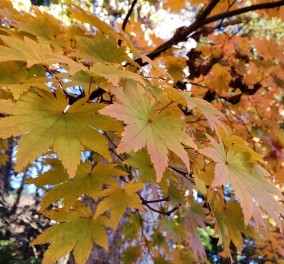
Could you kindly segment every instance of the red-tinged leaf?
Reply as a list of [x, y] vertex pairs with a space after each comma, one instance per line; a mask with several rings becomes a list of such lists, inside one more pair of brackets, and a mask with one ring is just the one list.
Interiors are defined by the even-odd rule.
[[219, 126], [221, 127], [226, 131], [224, 124], [218, 119], [224, 116], [223, 115], [223, 114], [214, 107], [213, 105], [202, 99], [193, 97], [190, 96], [190, 93], [186, 92], [184, 92], [180, 94], [182, 94], [186, 100], [189, 108], [191, 109], [196, 108], [206, 117], [210, 126], [212, 130], [214, 129], [216, 130], [218, 125]]
[[202, 260], [206, 259], [206, 253], [200, 237], [198, 234], [191, 233], [189, 236], [190, 240], [190, 244], [189, 244], [192, 249], [194, 254], [195, 260], [201, 259]]
[[113, 104], [102, 109], [100, 113], [110, 116], [122, 121], [127, 125], [123, 131], [121, 140], [117, 148], [117, 153], [136, 151], [144, 147], [146, 147], [157, 174], [157, 181], [159, 182], [168, 164], [168, 150], [170, 150], [180, 157], [189, 171], [189, 159], [187, 153], [182, 144], [190, 142], [189, 135], [184, 132], [185, 125], [178, 112], [166, 109], [159, 111], [156, 107], [154, 98], [147, 94], [145, 90], [140, 85], [128, 85], [124, 91], [117, 89], [114, 92], [120, 103], [116, 102]]
[[235, 193], [236, 198], [240, 200], [240, 204], [243, 210], [246, 225], [248, 224], [255, 210], [254, 207], [259, 206], [268, 213], [270, 217], [274, 219], [278, 226], [282, 231], [282, 224], [280, 218], [279, 220], [280, 215], [284, 216], [284, 209], [273, 196], [274, 194], [284, 201], [284, 197], [280, 190], [267, 179], [269, 173], [257, 163], [251, 163], [249, 160], [250, 156], [245, 155], [243, 152], [239, 153], [232, 150], [226, 151], [222, 142], [218, 143], [216, 140], [209, 136], [208, 137], [213, 146], [214, 147], [208, 147], [200, 150], [200, 153], [209, 157], [216, 162], [215, 171], [215, 178], [212, 184], [213, 187], [223, 185], [230, 183]]

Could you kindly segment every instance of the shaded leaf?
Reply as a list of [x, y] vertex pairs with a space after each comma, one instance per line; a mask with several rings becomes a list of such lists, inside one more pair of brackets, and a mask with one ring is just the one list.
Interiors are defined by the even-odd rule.
[[125, 184], [124, 188], [117, 184], [109, 186], [108, 189], [104, 190], [100, 192], [100, 196], [104, 196], [105, 197], [99, 204], [96, 210], [95, 217], [100, 215], [111, 208], [110, 214], [112, 223], [113, 223], [113, 228], [117, 228], [117, 226], [126, 208], [135, 208], [141, 210], [139, 211], [144, 211], [141, 201], [137, 193], [139, 190], [143, 188], [144, 184], [140, 183], [134, 183], [134, 181]]
[[[109, 219], [104, 216], [100, 216], [94, 219], [91, 212], [90, 208], [79, 202], [71, 213], [71, 217], [64, 222], [53, 226], [49, 228], [32, 241], [31, 245], [43, 244], [48, 243], [52, 243], [45, 253], [42, 262], [44, 264], [48, 264], [53, 263], [66, 255], [72, 250], [77, 264], [85, 264], [93, 247], [93, 242], [106, 249], [108, 248], [106, 232], [104, 226], [109, 226]], [[67, 211], [65, 214], [68, 215]]]
[[50, 204], [63, 197], [65, 208], [70, 208], [79, 197], [85, 194], [91, 197], [96, 201], [98, 200], [99, 194], [102, 188], [103, 184], [115, 184], [116, 182], [113, 176], [125, 175], [128, 173], [113, 167], [116, 165], [110, 164], [106, 164], [98, 163], [93, 169], [88, 161], [80, 164], [77, 171], [76, 175], [72, 181], [68, 179], [62, 183], [46, 193], [46, 194], [42, 200], [41, 211], [46, 209]]

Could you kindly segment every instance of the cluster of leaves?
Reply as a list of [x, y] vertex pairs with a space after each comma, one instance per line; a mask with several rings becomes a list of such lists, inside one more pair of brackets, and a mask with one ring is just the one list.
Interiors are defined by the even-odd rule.
[[[256, 241], [265, 227], [282, 231], [282, 220], [284, 210], [281, 203], [284, 197], [274, 180], [281, 184], [279, 163], [267, 169], [263, 155], [277, 160], [282, 158], [283, 135], [276, 121], [263, 125], [263, 116], [278, 121], [281, 111], [273, 112], [281, 103], [273, 98], [283, 96], [277, 89], [283, 86], [281, 73], [284, 63], [281, 49], [264, 49], [266, 39], [259, 46], [257, 38], [239, 35], [235, 32], [228, 32], [224, 35], [213, 33], [221, 29], [223, 24], [195, 28], [194, 38], [204, 44], [187, 53], [187, 58], [177, 56], [172, 45], [184, 40], [189, 31], [183, 28], [176, 32], [170, 46], [162, 45], [147, 56], [143, 55], [134, 45], [128, 34], [118, 28], [114, 29], [92, 14], [77, 6], [69, 6], [68, 13], [75, 23], [72, 27], [65, 26], [52, 16], [33, 7], [31, 14], [17, 12], [9, 1], [0, 2], [0, 114], [0, 128], [1, 148], [5, 149], [5, 140], [11, 137], [19, 138], [15, 156], [15, 170], [21, 173], [38, 161], [48, 169], [29, 181], [45, 191], [40, 210], [42, 214], [58, 223], [46, 230], [33, 241], [32, 245], [51, 243], [44, 256], [43, 263], [54, 263], [72, 251], [76, 262], [80, 264], [86, 263], [94, 243], [108, 250], [107, 230], [116, 230], [122, 217], [128, 214], [132, 227], [125, 231], [125, 240], [137, 241], [140, 232], [143, 239], [125, 251], [125, 262], [133, 261], [148, 254], [155, 262], [187, 263], [206, 261], [206, 255], [202, 240], [201, 229], [214, 228], [223, 257], [231, 257], [232, 243], [239, 253], [243, 250], [243, 235]], [[216, 7], [211, 13], [212, 17], [226, 10], [241, 8], [236, 1], [211, 1], [204, 9], [205, 13]], [[152, 229], [151, 240], [143, 232], [147, 214], [152, 213], [156, 224]], [[186, 5], [186, 1], [181, 1], [178, 7], [168, 0], [164, 7], [177, 12]], [[249, 136], [259, 143], [254, 150], [243, 140]], [[251, 98], [267, 106], [259, 113]], [[185, 90], [185, 85], [192, 83], [191, 92]], [[187, 65], [191, 75], [186, 77], [184, 69]], [[272, 150], [260, 142], [260, 140], [271, 146]], [[171, 248], [169, 244], [170, 239], [175, 245]], [[192, 1], [193, 5], [204, 1]], [[5, 163], [4, 154], [0, 162]], [[252, 42], [255, 49], [249, 49]], [[166, 52], [156, 60], [151, 60]], [[151, 204], [161, 204], [159, 208]], [[276, 156], [269, 155], [273, 150]], [[90, 206], [88, 199], [94, 201]], [[217, 103], [215, 107], [210, 102]], [[268, 170], [274, 173], [272, 177]]]

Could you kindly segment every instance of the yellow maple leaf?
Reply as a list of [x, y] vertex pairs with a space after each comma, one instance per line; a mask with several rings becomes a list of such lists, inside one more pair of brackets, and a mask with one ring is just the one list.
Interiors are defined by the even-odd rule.
[[210, 77], [206, 83], [207, 86], [214, 90], [219, 94], [222, 94], [222, 91], [227, 91], [229, 87], [230, 77], [229, 69], [228, 68], [223, 66], [220, 64], [215, 64], [212, 68]]
[[108, 148], [108, 142], [98, 130], [101, 129], [115, 129], [115, 123], [107, 123], [106, 118], [97, 114], [97, 111], [104, 106], [102, 104], [94, 103], [86, 103], [86, 99], [79, 100], [69, 107], [68, 100], [59, 89], [56, 93], [56, 97], [49, 92], [42, 90], [37, 90], [33, 92], [31, 91], [23, 95], [16, 103], [6, 100], [0, 100], [0, 112], [11, 116], [1, 118], [0, 123], [1, 132], [0, 137], [5, 138], [12, 136], [18, 136], [24, 134], [23, 138], [19, 142], [16, 157], [17, 157], [16, 168], [17, 172], [21, 170], [38, 156], [40, 156], [52, 146], [71, 178], [74, 177], [81, 157], [81, 151], [83, 151], [85, 146], [102, 155], [110, 161], [111, 157]]
[[43, 244], [48, 243], [52, 243], [45, 253], [41, 264], [49, 264], [54, 263], [66, 255], [72, 250], [77, 264], [85, 264], [93, 247], [93, 242], [108, 250], [107, 237], [104, 226], [110, 227], [110, 223], [108, 218], [104, 216], [100, 216], [94, 219], [90, 208], [79, 201], [71, 212], [63, 212], [62, 216], [64, 220], [61, 220], [62, 217], [58, 217], [58, 213], [59, 209], [49, 212], [48, 215], [51, 219], [55, 215], [55, 220], [62, 222], [49, 228], [38, 236], [35, 240], [32, 241], [31, 245]]
[[106, 196], [99, 204], [97, 208], [95, 213], [95, 217], [99, 216], [111, 208], [110, 214], [113, 225], [113, 228], [117, 228], [117, 226], [124, 212], [128, 207], [137, 209], [141, 211], [144, 211], [142, 204], [137, 192], [144, 187], [144, 183], [135, 183], [133, 179], [133, 181], [126, 183], [124, 188], [117, 184], [109, 186], [108, 188], [100, 192], [100, 196]]
[[218, 246], [223, 243], [224, 247], [225, 254], [230, 257], [230, 244], [232, 241], [240, 253], [242, 249], [243, 240], [242, 233], [248, 236], [252, 237], [254, 233], [251, 226], [244, 227], [244, 222], [239, 220], [242, 218], [242, 211], [240, 205], [233, 200], [229, 200], [225, 208], [219, 207], [214, 210], [214, 217], [216, 222], [215, 231], [219, 236]]
[[8, 36], [1, 36], [2, 41], [8, 46], [0, 45], [0, 61], [23, 61], [27, 62], [27, 67], [29, 68], [35, 64], [44, 64], [48, 57], [47, 53], [51, 53], [51, 47], [47, 44], [40, 44], [37, 42], [26, 36], [21, 39], [20, 37]]
[[124, 47], [117, 47], [117, 43], [114, 39], [102, 34], [99, 32], [97, 32], [96, 35], [91, 38], [87, 37], [75, 37], [78, 44], [77, 51], [74, 53], [78, 56], [91, 61], [98, 62], [121, 63], [125, 61], [130, 61], [130, 59], [127, 55]]
[[99, 194], [102, 188], [103, 184], [115, 184], [116, 182], [113, 176], [127, 175], [127, 173], [114, 167], [116, 165], [110, 164], [105, 164], [99, 163], [93, 168], [91, 168], [91, 164], [88, 162], [84, 163], [81, 163], [72, 182], [67, 178], [62, 181], [55, 187], [47, 192], [45, 196], [43, 197], [41, 207], [41, 211], [45, 210], [50, 204], [61, 198], [65, 199], [64, 200], [64, 204], [65, 208], [70, 208], [79, 197], [85, 194], [91, 197], [96, 201], [98, 200]]

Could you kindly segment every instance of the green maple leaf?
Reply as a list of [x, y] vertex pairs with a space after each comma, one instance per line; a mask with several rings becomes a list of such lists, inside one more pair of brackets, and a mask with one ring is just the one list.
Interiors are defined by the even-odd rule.
[[44, 165], [46, 165], [50, 166], [50, 170], [47, 171], [41, 174], [37, 177], [28, 179], [27, 182], [29, 184], [34, 184], [38, 187], [40, 187], [44, 188], [45, 185], [57, 185], [70, 179], [64, 168], [59, 160], [55, 159], [46, 159], [44, 163]]
[[141, 201], [137, 193], [137, 191], [143, 188], [144, 184], [140, 183], [136, 183], [133, 181], [126, 183], [124, 188], [117, 184], [109, 186], [108, 188], [100, 192], [100, 196], [106, 196], [99, 204], [96, 210], [95, 216], [98, 216], [102, 214], [107, 210], [111, 209], [110, 214], [113, 225], [113, 228], [116, 228], [124, 212], [128, 207], [135, 208], [139, 210], [144, 211]]
[[0, 100], [0, 112], [13, 116], [1, 118], [0, 123], [1, 132], [0, 137], [5, 138], [12, 136], [24, 135], [20, 141], [16, 156], [17, 157], [16, 170], [20, 171], [22, 169], [37, 157], [40, 156], [52, 146], [71, 178], [74, 177], [81, 157], [81, 151], [83, 151], [85, 146], [102, 155], [109, 160], [111, 159], [108, 149], [108, 142], [98, 130], [101, 129], [115, 129], [115, 124], [104, 117], [97, 114], [97, 111], [102, 108], [103, 104], [93, 103], [88, 104], [84, 98], [78, 101], [68, 108], [68, 100], [59, 89], [56, 93], [56, 97], [44, 90], [37, 90], [34, 92], [29, 92], [20, 97], [16, 103], [6, 100]]
[[156, 173], [154, 169], [153, 165], [148, 154], [144, 151], [137, 151], [139, 152], [131, 153], [130, 156], [132, 156], [123, 162], [124, 163], [138, 169], [139, 169], [139, 180], [145, 183], [151, 182], [151, 180], [155, 180], [156, 178]]
[[30, 69], [28, 70], [24, 63], [11, 61], [0, 62], [0, 70], [1, 74], [0, 79], [0, 85], [8, 88], [11, 92], [16, 100], [26, 91], [32, 86], [48, 90], [50, 90], [46, 84], [46, 83], [54, 80], [45, 77], [45, 72], [41, 66], [35, 65]]
[[[160, 67], [159, 66], [157, 62], [153, 61], [143, 54], [138, 51], [128, 37], [123, 31], [118, 32], [113, 28], [106, 23], [102, 21], [96, 16], [92, 13], [88, 12], [84, 10], [78, 6], [73, 5], [72, 8], [69, 8], [68, 11], [69, 12], [71, 17], [76, 19], [84, 23], [87, 23], [96, 28], [102, 33], [109, 36], [110, 37], [114, 40], [116, 41], [118, 40], [122, 40], [122, 45], [126, 45], [135, 56], [142, 59], [143, 61], [147, 62], [164, 75], [170, 76], [165, 70]], [[135, 65], [139, 67], [136, 63], [132, 63]], [[117, 51], [117, 46], [116, 49]]]
[[122, 260], [124, 264], [128, 264], [137, 263], [139, 258], [142, 256], [142, 252], [140, 244], [135, 246], [131, 246], [127, 247], [125, 251], [123, 253]]
[[253, 217], [255, 210], [255, 206], [260, 205], [278, 225], [282, 230], [282, 224], [279, 218], [278, 214], [284, 216], [284, 209], [272, 195], [276, 195], [284, 201], [284, 197], [280, 190], [268, 180], [265, 178], [269, 176], [269, 173], [258, 164], [249, 162], [250, 155], [247, 155], [242, 152], [238, 153], [231, 149], [226, 151], [222, 142], [218, 143], [216, 140], [209, 136], [208, 137], [214, 147], [208, 147], [201, 150], [199, 152], [209, 157], [216, 162], [215, 171], [215, 178], [212, 184], [213, 187], [223, 185], [230, 183], [235, 193], [236, 198], [240, 200], [240, 204], [243, 210], [245, 222], [247, 225], [252, 215]]
[[98, 200], [99, 194], [102, 188], [103, 184], [115, 184], [116, 182], [113, 176], [123, 175], [127, 175], [127, 173], [114, 167], [116, 165], [110, 164], [105, 164], [99, 163], [93, 168], [91, 168], [91, 164], [88, 162], [84, 163], [81, 163], [73, 180], [71, 181], [68, 179], [55, 187], [55, 188], [47, 192], [42, 201], [41, 211], [47, 208], [50, 204], [59, 199], [63, 197], [65, 208], [70, 208], [74, 203], [81, 195], [85, 194], [91, 197], [96, 201]]
[[[63, 214], [58, 214], [58, 210], [50, 211], [48, 215], [51, 219], [55, 214], [55, 220], [59, 220], [63, 222], [49, 228], [32, 241], [31, 245], [50, 243], [52, 243], [45, 253], [42, 262], [44, 264], [50, 264], [55, 262], [66, 255], [72, 250], [77, 264], [85, 264], [93, 247], [93, 242], [106, 249], [108, 248], [106, 232], [104, 226], [110, 227], [109, 219], [104, 216], [101, 216], [94, 218], [92, 214], [91, 209], [78, 201], [73, 210], [72, 210]], [[64, 218], [61, 216], [64, 215]]]
[[117, 152], [120, 153], [140, 150], [141, 148], [146, 147], [157, 174], [157, 181], [159, 182], [168, 164], [168, 150], [170, 150], [182, 159], [182, 160], [189, 171], [189, 159], [187, 153], [182, 144], [188, 142], [189, 135], [184, 132], [185, 125], [181, 118], [180, 113], [175, 111], [172, 109], [165, 109], [162, 111], [158, 111], [154, 98], [148, 96], [143, 88], [138, 85], [136, 86], [129, 83], [128, 84], [123, 92], [120, 88], [114, 91], [116, 97], [121, 103], [116, 102], [113, 104], [106, 107], [99, 112], [103, 114], [110, 116], [122, 121], [127, 124], [122, 134], [121, 140], [117, 148]]
[[130, 59], [127, 55], [124, 47], [117, 47], [117, 42], [112, 38], [102, 34], [98, 31], [95, 36], [92, 36], [92, 38], [82, 37], [76, 37], [77, 42], [79, 51], [76, 53], [78, 56], [91, 61], [99, 62], [121, 63], [125, 61], [130, 61]]

